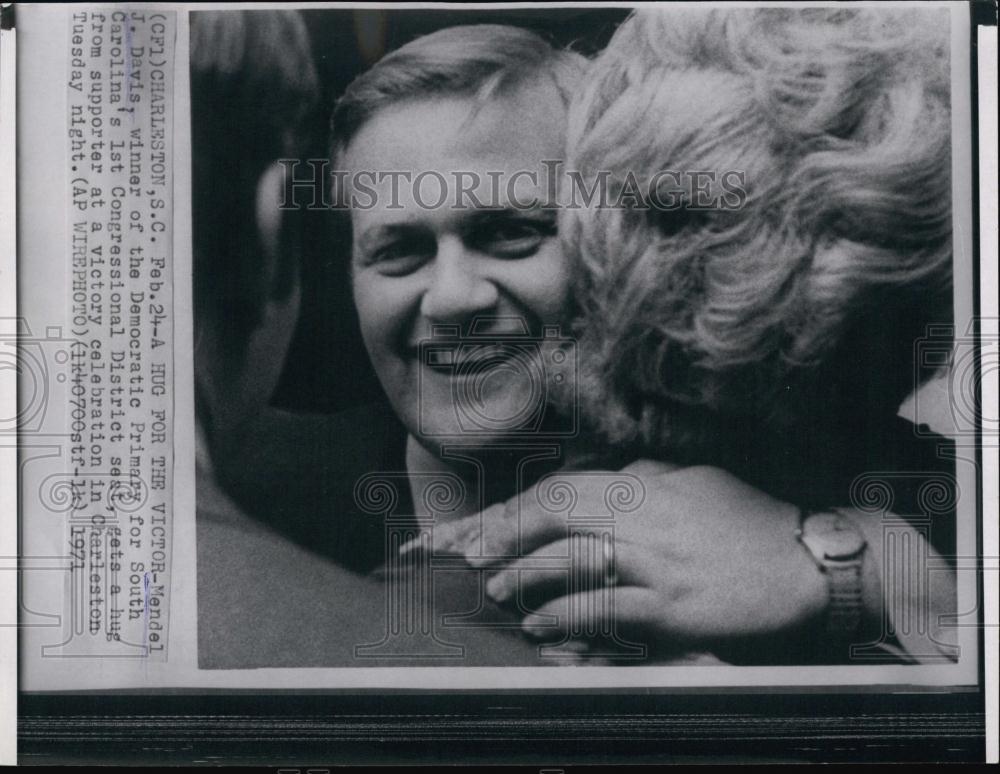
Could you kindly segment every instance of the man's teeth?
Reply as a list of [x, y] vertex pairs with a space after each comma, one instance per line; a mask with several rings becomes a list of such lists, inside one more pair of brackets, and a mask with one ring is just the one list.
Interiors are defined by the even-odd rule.
[[440, 350], [434, 350], [427, 353], [427, 365], [434, 368], [449, 368], [458, 365], [465, 365], [494, 360], [508, 359], [512, 354], [511, 348], [500, 345], [481, 345], [483, 346], [464, 347], [459, 350], [454, 349]]
[[432, 367], [442, 367], [454, 365], [455, 359], [455, 354], [454, 350], [433, 350], [428, 352], [426, 357], [428, 365]]
[[460, 363], [477, 362], [486, 360], [501, 359], [505, 359], [511, 355], [511, 350], [507, 347], [497, 345], [487, 346], [473, 347], [462, 350], [458, 355]]

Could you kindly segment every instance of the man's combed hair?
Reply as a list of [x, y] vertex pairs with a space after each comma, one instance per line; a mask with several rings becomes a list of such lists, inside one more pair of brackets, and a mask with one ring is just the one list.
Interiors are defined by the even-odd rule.
[[579, 87], [586, 61], [581, 55], [556, 48], [538, 34], [519, 27], [486, 24], [449, 27], [418, 38], [390, 53], [351, 83], [336, 104], [331, 123], [331, 158], [337, 159], [364, 124], [383, 108], [411, 100], [450, 97], [475, 97], [480, 104], [539, 75], [551, 77], [567, 105]]
[[[602, 169], [610, 172], [611, 201], [629, 171], [646, 183], [659, 170], [741, 172], [747, 199], [738, 209], [588, 207], [563, 211], [559, 227], [567, 250], [577, 262], [583, 413], [606, 442], [639, 446], [682, 459], [710, 461], [721, 436], [850, 421], [855, 431], [870, 417], [892, 415], [915, 386], [913, 344], [930, 323], [950, 323], [952, 262], [948, 13], [930, 9], [748, 9], [684, 10], [639, 11], [619, 28], [607, 50], [598, 57], [571, 111], [568, 164], [593, 182]], [[675, 177], [662, 182], [676, 192]]]

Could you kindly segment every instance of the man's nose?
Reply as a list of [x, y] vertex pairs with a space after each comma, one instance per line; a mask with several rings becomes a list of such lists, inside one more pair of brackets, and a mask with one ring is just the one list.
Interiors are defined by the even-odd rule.
[[499, 292], [495, 283], [481, 272], [480, 262], [474, 252], [467, 249], [458, 238], [450, 238], [439, 241], [433, 274], [421, 302], [421, 314], [434, 322], [463, 322], [473, 315], [493, 311], [499, 301]]

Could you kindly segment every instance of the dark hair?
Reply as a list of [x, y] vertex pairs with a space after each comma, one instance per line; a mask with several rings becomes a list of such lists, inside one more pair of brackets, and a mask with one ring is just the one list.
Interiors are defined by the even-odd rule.
[[[319, 87], [306, 28], [299, 13], [294, 11], [192, 12], [190, 31], [192, 143], [192, 206], [196, 321], [224, 326], [234, 357], [241, 357], [248, 334], [259, 324], [267, 292], [263, 266], [263, 250], [255, 220], [257, 185], [262, 175], [276, 159], [301, 155], [311, 140], [306, 125], [318, 102]], [[282, 262], [277, 279], [279, 295], [292, 290], [299, 250], [293, 242], [298, 229], [282, 228]]]

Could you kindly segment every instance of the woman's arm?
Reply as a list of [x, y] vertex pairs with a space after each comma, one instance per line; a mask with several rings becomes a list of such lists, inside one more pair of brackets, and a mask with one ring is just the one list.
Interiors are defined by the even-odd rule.
[[[536, 626], [543, 616], [564, 614], [571, 600], [577, 616], [607, 616], [601, 586], [614, 582], [614, 627], [619, 633], [676, 648], [723, 648], [739, 641], [765, 645], [809, 640], [818, 656], [840, 662], [852, 660], [850, 645], [887, 650], [897, 646], [917, 660], [938, 657], [948, 650], [948, 639], [940, 624], [940, 615], [954, 610], [954, 578], [943, 572], [927, 572], [938, 558], [922, 536], [904, 521], [847, 509], [840, 512], [862, 533], [867, 544], [861, 556], [860, 623], [856, 631], [831, 635], [826, 626], [831, 599], [831, 584], [815, 558], [798, 537], [800, 509], [772, 498], [720, 469], [707, 467], [678, 468], [642, 459], [619, 472], [583, 471], [550, 475], [518, 497], [471, 518], [435, 528], [435, 545], [465, 554], [471, 565], [495, 569], [486, 589], [497, 602], [543, 601], [523, 623], [528, 634], [541, 637], [560, 634], [555, 629]], [[617, 482], [641, 491], [616, 514], [609, 511], [608, 491]], [[579, 578], [581, 569], [591, 580], [591, 587], [566, 587], [566, 568], [551, 560], [565, 556]], [[579, 536], [589, 531], [600, 539], [582, 550]], [[607, 628], [609, 621], [588, 620], [575, 623]], [[597, 517], [571, 524], [570, 514]], [[892, 562], [885, 563], [887, 540], [892, 542]], [[911, 570], [924, 573], [921, 577], [904, 577]], [[914, 624], [930, 620], [930, 628]]]

